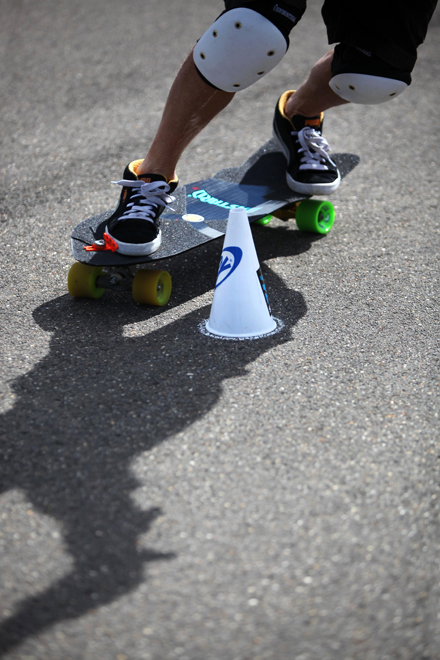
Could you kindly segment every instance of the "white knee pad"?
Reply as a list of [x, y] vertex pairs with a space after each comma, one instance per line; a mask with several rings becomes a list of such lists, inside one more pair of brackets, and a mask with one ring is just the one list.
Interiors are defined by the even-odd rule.
[[330, 80], [329, 85], [334, 92], [343, 99], [354, 103], [363, 104], [379, 104], [391, 100], [395, 97], [403, 92], [408, 86], [404, 81], [394, 79], [357, 73], [339, 73]]
[[210, 83], [221, 90], [229, 92], [237, 92], [250, 86], [272, 70], [279, 63], [286, 53], [288, 46], [287, 40], [279, 29], [269, 20], [257, 12], [246, 8], [236, 8], [221, 15], [199, 40], [195, 47], [193, 56], [195, 65], [203, 77]]

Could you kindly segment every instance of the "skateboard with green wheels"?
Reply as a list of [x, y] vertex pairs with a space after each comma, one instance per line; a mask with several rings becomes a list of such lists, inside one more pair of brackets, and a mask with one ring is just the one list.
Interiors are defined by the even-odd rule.
[[[118, 291], [131, 290], [137, 303], [163, 306], [168, 302], [171, 292], [171, 278], [168, 272], [157, 268], [143, 268], [195, 248], [224, 236], [230, 208], [245, 208], [251, 223], [267, 224], [274, 215], [282, 219], [296, 218], [298, 229], [325, 235], [331, 229], [334, 219], [334, 209], [331, 202], [313, 199], [306, 195], [296, 193], [286, 186], [286, 159], [273, 140], [269, 140], [242, 165], [221, 170], [211, 178], [200, 180], [178, 188], [174, 193], [176, 200], [173, 204], [174, 211], [168, 211], [161, 216], [162, 241], [158, 250], [149, 256], [127, 256], [119, 253], [117, 244], [106, 234], [106, 224], [113, 210], [92, 217], [82, 221], [72, 230], [71, 243], [73, 255], [76, 260], [68, 273], [68, 290], [73, 297], [100, 298], [106, 289]], [[342, 153], [332, 156], [343, 178], [359, 163], [359, 157], [353, 154]]]

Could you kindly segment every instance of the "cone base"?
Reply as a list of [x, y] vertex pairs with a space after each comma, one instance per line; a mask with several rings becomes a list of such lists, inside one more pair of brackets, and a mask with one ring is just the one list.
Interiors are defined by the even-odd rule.
[[220, 332], [210, 327], [208, 319], [199, 324], [199, 328], [202, 333], [208, 336], [211, 336], [215, 338], [230, 340], [240, 340], [264, 338], [277, 333], [284, 327], [284, 323], [280, 320], [272, 317], [273, 323], [273, 327], [265, 329], [257, 333], [256, 332], [248, 333], [232, 333]]

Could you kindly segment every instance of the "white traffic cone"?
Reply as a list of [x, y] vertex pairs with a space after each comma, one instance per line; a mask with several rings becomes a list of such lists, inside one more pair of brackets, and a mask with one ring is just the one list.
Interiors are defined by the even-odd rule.
[[246, 211], [242, 209], [230, 209], [227, 227], [210, 317], [206, 325], [206, 330], [210, 333], [223, 337], [234, 338], [255, 338], [272, 332], [277, 328], [277, 324], [271, 315], [266, 291], [253, 240], [251, 229]]

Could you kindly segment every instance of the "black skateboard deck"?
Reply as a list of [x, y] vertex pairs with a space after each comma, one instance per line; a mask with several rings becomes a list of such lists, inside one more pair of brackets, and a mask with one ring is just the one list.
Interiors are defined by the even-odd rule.
[[[110, 251], [88, 251], [84, 248], [103, 238], [107, 222], [113, 210], [88, 218], [77, 225], [71, 233], [71, 245], [74, 259], [87, 265], [108, 267], [129, 266], [157, 261], [177, 255], [224, 236], [230, 208], [234, 207], [245, 208], [251, 223], [310, 197], [295, 193], [287, 186], [285, 178], [286, 159], [272, 138], [262, 146], [241, 166], [221, 170], [212, 177], [179, 187], [175, 192], [176, 200], [173, 204], [174, 212], [168, 211], [161, 216], [162, 243], [159, 249], [150, 256], [128, 256]], [[357, 155], [346, 153], [332, 155], [343, 178], [361, 161]]]

